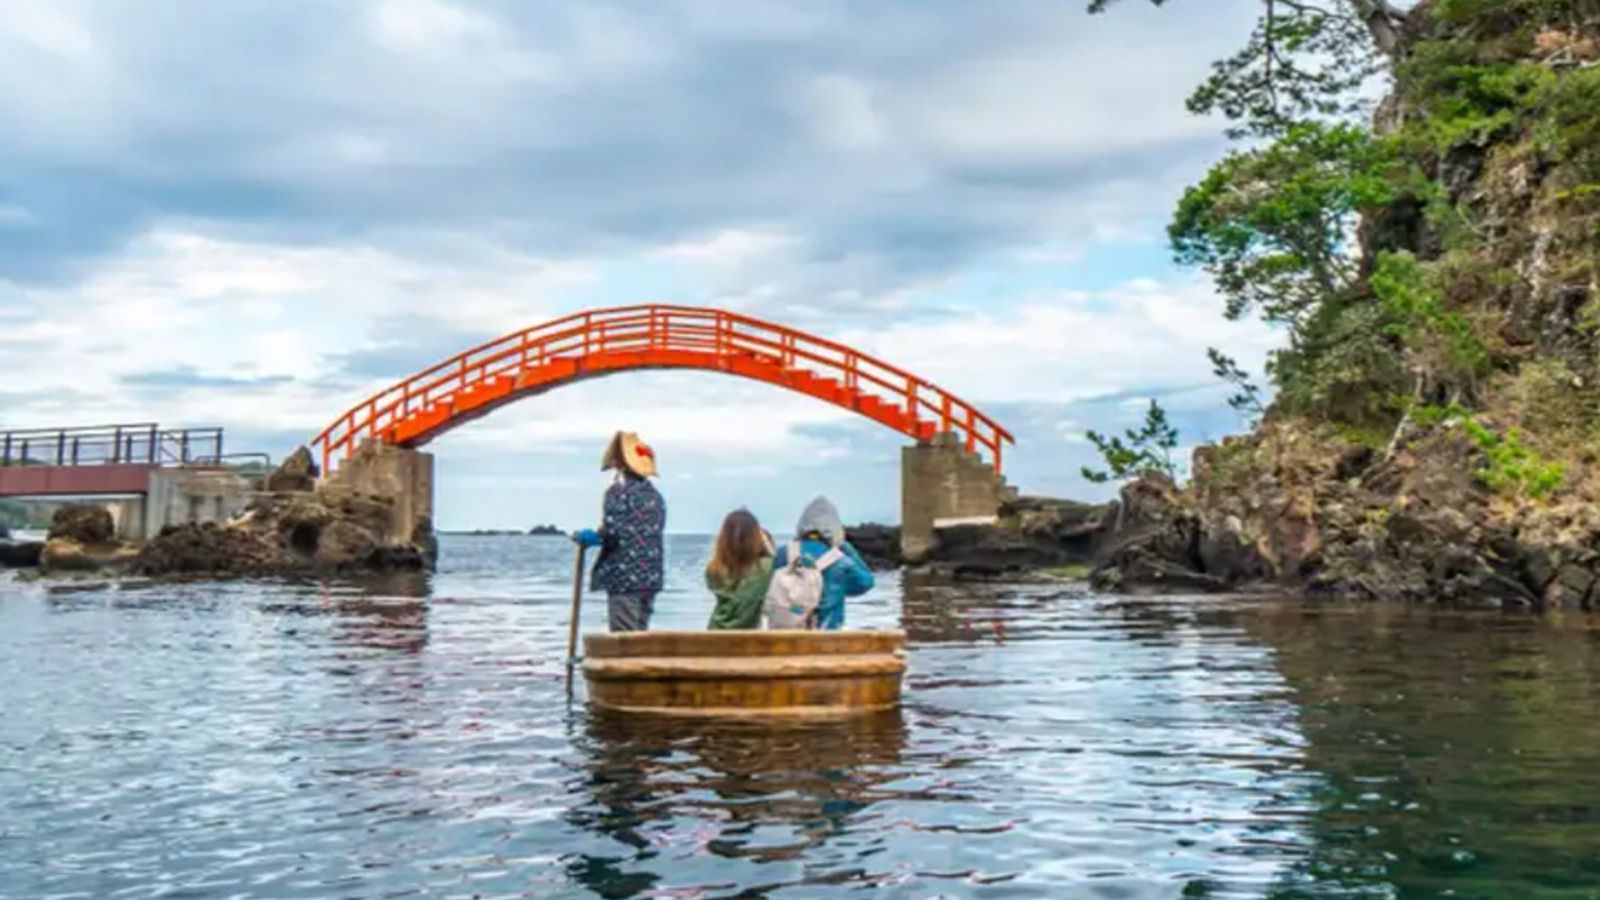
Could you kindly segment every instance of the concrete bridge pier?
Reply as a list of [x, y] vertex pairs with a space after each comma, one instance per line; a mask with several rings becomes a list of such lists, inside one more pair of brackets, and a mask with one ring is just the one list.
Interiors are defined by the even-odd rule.
[[961, 521], [992, 521], [997, 517], [1004, 502], [1015, 498], [1016, 492], [995, 469], [992, 463], [967, 450], [963, 441], [955, 434], [944, 433], [929, 441], [904, 448], [902, 452], [902, 480], [901, 551], [907, 562], [925, 561], [937, 546], [937, 526], [942, 523]]
[[373, 441], [365, 444], [339, 466], [328, 479], [325, 489], [340, 490], [386, 498], [391, 502], [389, 524], [385, 542], [392, 545], [432, 543], [434, 455], [417, 450], [387, 445]]
[[226, 522], [243, 512], [252, 491], [250, 481], [236, 472], [226, 469], [153, 469], [149, 476], [148, 490], [143, 500], [142, 528], [136, 533], [131, 529], [123, 537], [146, 540], [156, 537], [165, 526], [185, 523]]
[[[908, 562], [924, 561], [937, 546], [937, 528], [943, 524], [995, 520], [1005, 502], [1015, 498], [1016, 492], [994, 468], [993, 463], [966, 449], [964, 441], [954, 434], [945, 434], [902, 450], [902, 483], [901, 550]], [[387, 541], [392, 544], [432, 542], [434, 461], [432, 454], [368, 441], [330, 476], [325, 488], [388, 498], [392, 505]]]

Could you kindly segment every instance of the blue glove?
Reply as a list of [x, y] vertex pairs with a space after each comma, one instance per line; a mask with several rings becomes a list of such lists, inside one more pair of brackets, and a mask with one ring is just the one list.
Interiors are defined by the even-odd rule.
[[602, 543], [602, 538], [596, 530], [592, 529], [583, 529], [574, 534], [573, 538], [575, 542], [586, 548], [599, 547]]

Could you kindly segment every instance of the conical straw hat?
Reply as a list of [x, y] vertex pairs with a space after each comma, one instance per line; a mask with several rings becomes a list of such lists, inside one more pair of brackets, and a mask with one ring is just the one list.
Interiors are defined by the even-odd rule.
[[602, 470], [607, 470], [623, 466], [633, 473], [642, 477], [653, 477], [657, 475], [657, 464], [654, 452], [648, 445], [641, 441], [636, 433], [618, 431], [608, 445], [602, 460]]

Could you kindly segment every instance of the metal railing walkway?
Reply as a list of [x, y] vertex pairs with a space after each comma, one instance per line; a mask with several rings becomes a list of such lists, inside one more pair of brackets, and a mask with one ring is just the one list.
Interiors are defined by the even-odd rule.
[[132, 423], [118, 425], [0, 430], [0, 466], [67, 466], [137, 464], [162, 466], [216, 463], [223, 459], [223, 430], [219, 428], [164, 429], [154, 423]]

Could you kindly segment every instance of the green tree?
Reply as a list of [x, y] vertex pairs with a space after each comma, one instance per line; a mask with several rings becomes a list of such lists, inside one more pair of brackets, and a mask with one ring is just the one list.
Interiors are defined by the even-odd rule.
[[[1299, 123], [1318, 118], [1345, 117], [1363, 108], [1361, 87], [1385, 66], [1396, 50], [1405, 14], [1386, 0], [1262, 0], [1262, 15], [1241, 50], [1213, 64], [1211, 76], [1192, 93], [1188, 105], [1197, 114], [1221, 113], [1233, 123], [1228, 132], [1233, 136], [1277, 136]], [[1121, 0], [1089, 0], [1089, 12], [1101, 13]], [[1147, 0], [1153, 5], [1163, 6], [1168, 0]]]
[[[1239, 52], [1217, 62], [1188, 102], [1192, 112], [1223, 115], [1234, 138], [1253, 138], [1251, 146], [1229, 154], [1181, 198], [1168, 232], [1176, 260], [1207, 271], [1223, 296], [1229, 319], [1255, 314], [1283, 328], [1289, 346], [1268, 361], [1280, 404], [1332, 418], [1366, 421], [1392, 415], [1390, 398], [1405, 391], [1404, 368], [1390, 363], [1403, 350], [1382, 309], [1373, 302], [1364, 280], [1368, 268], [1357, 237], [1362, 221], [1426, 194], [1426, 182], [1388, 140], [1376, 138], [1360, 117], [1373, 93], [1363, 86], [1392, 63], [1404, 14], [1384, 0], [1262, 0], [1260, 18]], [[1088, 10], [1100, 13], [1123, 0], [1091, 0]]]
[[1151, 399], [1141, 428], [1125, 430], [1123, 437], [1102, 435], [1091, 429], [1085, 435], [1097, 447], [1107, 467], [1100, 471], [1083, 466], [1081, 473], [1086, 480], [1095, 483], [1104, 483], [1114, 480], [1121, 481], [1154, 472], [1173, 478], [1176, 470], [1172, 454], [1178, 443], [1179, 433], [1169, 422], [1165, 412], [1156, 400]]
[[1388, 331], [1406, 348], [1415, 382], [1413, 393], [1418, 397], [1433, 394], [1436, 386], [1448, 393], [1447, 402], [1454, 405], [1470, 392], [1489, 360], [1488, 350], [1468, 319], [1461, 311], [1448, 308], [1433, 271], [1408, 251], [1390, 252], [1379, 253], [1370, 281], [1372, 290], [1385, 313]]
[[1213, 367], [1214, 374], [1230, 386], [1235, 391], [1228, 399], [1229, 406], [1242, 415], [1246, 417], [1253, 427], [1265, 414], [1265, 407], [1262, 401], [1260, 388], [1250, 380], [1249, 374], [1237, 365], [1236, 361], [1215, 348], [1208, 348], [1207, 355]]
[[[1183, 195], [1168, 230], [1176, 260], [1209, 273], [1232, 319], [1254, 314], [1282, 329], [1286, 346], [1267, 361], [1275, 408], [1332, 421], [1367, 440], [1388, 432], [1391, 452], [1429, 408], [1460, 408], [1487, 463], [1482, 478], [1493, 487], [1535, 499], [1563, 488], [1563, 469], [1533, 452], [1587, 451], [1600, 415], [1584, 411], [1564, 418], [1558, 430], [1580, 438], [1552, 443], [1549, 426], [1538, 425], [1525, 446], [1521, 431], [1485, 432], [1469, 417], [1480, 402], [1505, 406], [1520, 374], [1549, 360], [1567, 373], [1561, 391], [1588, 391], [1600, 378], [1595, 348], [1600, 339], [1592, 287], [1600, 257], [1600, 70], [1591, 61], [1598, 0], [1260, 0], [1261, 15], [1239, 51], [1217, 63], [1188, 101], [1192, 111], [1224, 117], [1232, 137], [1246, 140]], [[1213, 369], [1236, 388], [1234, 409], [1259, 409], [1260, 396], [1232, 360], [1212, 350]], [[1388, 97], [1374, 109], [1373, 76], [1389, 77]], [[1086, 0], [1090, 12], [1103, 12], [1128, 0]], [[1554, 301], [1557, 280], [1567, 305]], [[1132, 448], [1108, 442], [1102, 452]], [[1144, 0], [1156, 6], [1184, 0]]]
[[1296, 125], [1271, 145], [1228, 155], [1201, 183], [1185, 191], [1168, 231], [1177, 261], [1207, 270], [1223, 294], [1230, 320], [1257, 309], [1267, 321], [1289, 325], [1293, 338], [1325, 301], [1348, 293], [1359, 273], [1350, 238], [1359, 216], [1394, 201], [1393, 155], [1358, 126], [1309, 124]]

